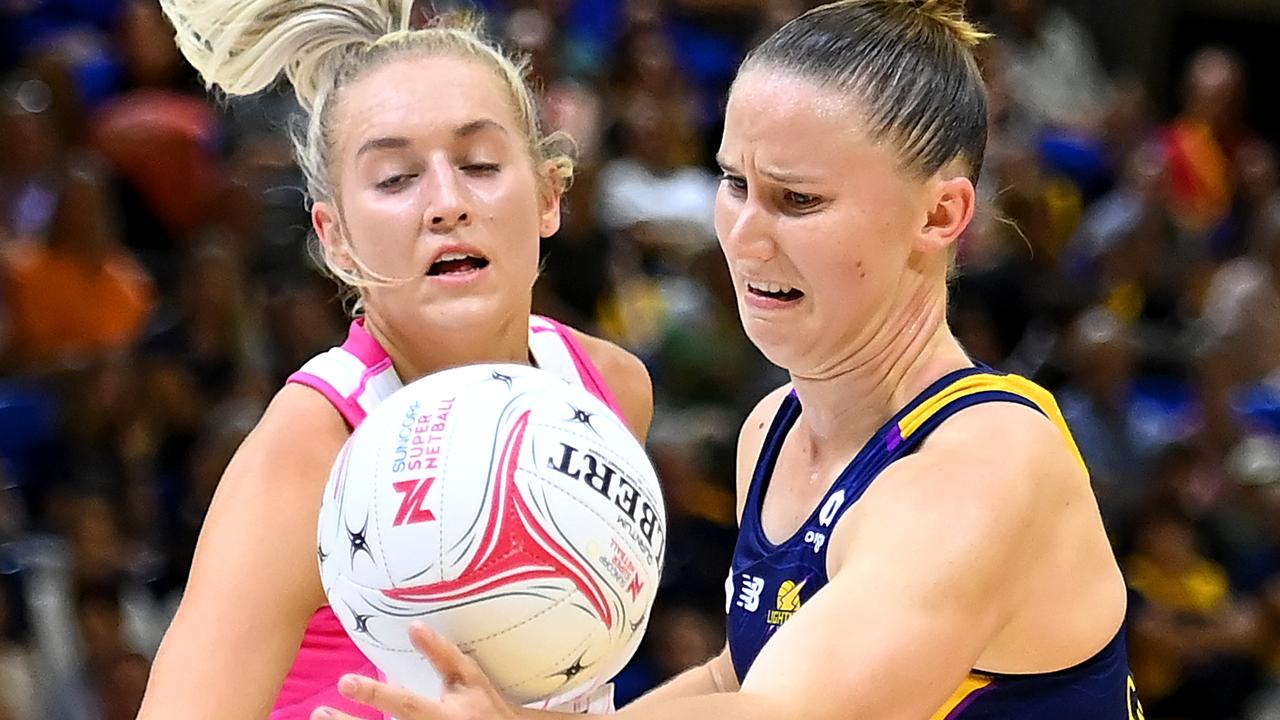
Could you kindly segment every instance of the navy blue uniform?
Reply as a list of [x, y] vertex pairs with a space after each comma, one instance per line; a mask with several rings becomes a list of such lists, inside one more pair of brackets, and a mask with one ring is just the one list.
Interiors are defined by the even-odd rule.
[[[1024, 377], [998, 374], [982, 367], [953, 372], [933, 384], [884, 425], [850, 462], [799, 530], [780, 544], [773, 544], [761, 527], [761, 506], [784, 440], [801, 412], [800, 404], [794, 392], [785, 397], [764, 440], [745, 501], [740, 532], [727, 585], [729, 646], [738, 679], [743, 681], [754, 660], [771, 636], [828, 581], [826, 573], [827, 540], [841, 517], [891, 463], [916, 451], [933, 430], [957, 411], [983, 402], [1013, 402], [1031, 407], [1054, 421], [1070, 440], [1070, 434], [1051, 395]], [[1090, 660], [1065, 670], [1044, 674], [1008, 675], [974, 670], [931, 720], [1131, 720], [1143, 717], [1130, 677], [1123, 631]]]

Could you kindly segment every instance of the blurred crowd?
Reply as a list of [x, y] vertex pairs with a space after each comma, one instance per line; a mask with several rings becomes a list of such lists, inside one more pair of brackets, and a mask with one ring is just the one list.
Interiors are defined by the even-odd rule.
[[[308, 256], [309, 219], [283, 130], [296, 108], [285, 86], [246, 102], [211, 99], [177, 53], [155, 0], [0, 0], [0, 720], [114, 720], [134, 717], [153, 655], [182, 591], [200, 524], [226, 462], [290, 371], [343, 336], [348, 309]], [[983, 209], [962, 243], [951, 321], [976, 360], [1031, 377], [1055, 391], [1091, 469], [1102, 511], [1132, 590], [1129, 636], [1135, 677], [1150, 720], [1280, 719], [1280, 191], [1275, 147], [1250, 123], [1248, 69], [1230, 47], [1204, 46], [1180, 69], [1176, 108], [1158, 113], [1147, 88], [1102, 65], [1087, 27], [1052, 0], [994, 0], [981, 8], [996, 38], [979, 51], [991, 92], [991, 139], [980, 189]], [[536, 310], [617, 341], [642, 356], [654, 377], [657, 407], [649, 446], [667, 490], [672, 536], [663, 590], [643, 649], [617, 681], [624, 701], [722, 647], [723, 582], [734, 540], [734, 444], [740, 419], [766, 391], [786, 380], [744, 338], [711, 223], [723, 95], [745, 48], [815, 2], [798, 0], [490, 0], [479, 2], [491, 33], [530, 58], [546, 123], [577, 139], [579, 164], [561, 232], [544, 243], [545, 271], [536, 292]]]

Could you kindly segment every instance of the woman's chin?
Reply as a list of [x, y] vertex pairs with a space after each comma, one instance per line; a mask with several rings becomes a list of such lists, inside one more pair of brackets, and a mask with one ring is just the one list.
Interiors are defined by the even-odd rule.
[[511, 298], [489, 293], [432, 298], [428, 301], [419, 303], [412, 318], [405, 318], [405, 331], [433, 342], [466, 343], [481, 345], [499, 344], [518, 324], [520, 333], [526, 332], [531, 301], [513, 302]]

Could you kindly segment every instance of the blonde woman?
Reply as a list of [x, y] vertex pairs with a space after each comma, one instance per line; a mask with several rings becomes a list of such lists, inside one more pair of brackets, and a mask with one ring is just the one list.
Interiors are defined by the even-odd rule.
[[382, 717], [336, 695], [337, 680], [346, 672], [377, 676], [326, 604], [317, 571], [316, 517], [330, 466], [348, 435], [377, 403], [403, 384], [435, 370], [480, 361], [535, 363], [585, 387], [613, 406], [642, 440], [652, 412], [650, 381], [641, 362], [617, 347], [531, 313], [531, 290], [537, 274], [539, 239], [557, 232], [561, 197], [571, 177], [572, 165], [538, 127], [534, 102], [520, 68], [465, 26], [409, 29], [410, 0], [162, 0], [163, 9], [176, 30], [179, 48], [207, 82], [230, 96], [254, 93], [287, 74], [308, 116], [295, 138], [296, 157], [307, 178], [313, 224], [327, 268], [358, 294], [360, 309], [345, 343], [311, 360], [283, 387], [227, 468], [202, 529], [186, 594], [158, 654], [140, 716], [144, 720], [304, 719], [321, 703], [343, 708], [356, 718]]

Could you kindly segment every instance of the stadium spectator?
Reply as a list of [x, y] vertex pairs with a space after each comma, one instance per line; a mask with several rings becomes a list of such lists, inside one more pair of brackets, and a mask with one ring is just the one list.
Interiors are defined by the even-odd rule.
[[11, 247], [4, 259], [5, 291], [12, 336], [11, 343], [17, 365], [32, 368], [65, 362], [96, 352], [126, 349], [139, 338], [153, 302], [153, 289], [150, 279], [120, 242], [117, 232], [115, 214], [96, 164], [79, 157], [70, 161], [45, 242]]

